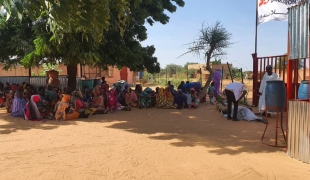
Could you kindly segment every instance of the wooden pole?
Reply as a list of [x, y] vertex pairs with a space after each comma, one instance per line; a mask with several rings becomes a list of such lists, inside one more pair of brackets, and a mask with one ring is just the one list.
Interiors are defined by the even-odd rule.
[[227, 64], [230, 75], [232, 82], [234, 82], [233, 79], [230, 68], [228, 61]]
[[223, 91], [222, 88], [223, 76], [223, 72], [224, 74], [223, 67], [225, 66], [222, 66], [222, 71], [221, 75], [222, 73], [221, 80], [221, 93]]

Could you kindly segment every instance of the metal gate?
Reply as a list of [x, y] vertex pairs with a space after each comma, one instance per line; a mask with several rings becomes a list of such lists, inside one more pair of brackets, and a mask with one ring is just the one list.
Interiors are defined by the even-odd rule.
[[287, 86], [287, 82], [292, 82], [292, 90], [291, 95], [292, 99], [297, 99], [297, 94], [299, 85], [302, 80], [306, 80], [306, 68], [307, 70], [306, 63], [306, 58], [296, 59], [289, 60], [291, 61], [293, 65], [290, 70], [292, 72], [291, 81], [288, 81], [287, 76], [288, 66], [288, 59], [287, 55], [272, 56], [266, 57], [257, 57], [257, 55], [256, 54], [252, 54], [253, 62], [253, 96], [252, 94], [253, 102], [252, 106], [257, 106], [258, 104], [259, 96], [258, 94], [261, 82], [263, 77], [265, 73], [265, 67], [270, 64], [273, 68], [273, 72], [279, 75], [281, 80], [283, 80]]

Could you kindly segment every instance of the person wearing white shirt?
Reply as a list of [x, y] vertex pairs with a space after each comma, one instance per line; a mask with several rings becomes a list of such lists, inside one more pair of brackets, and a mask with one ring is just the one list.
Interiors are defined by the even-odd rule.
[[272, 67], [271, 65], [267, 65], [266, 68], [266, 72], [263, 77], [262, 81], [260, 85], [259, 93], [258, 94], [260, 95], [258, 109], [262, 114], [263, 115], [265, 115], [266, 111], [265, 113], [266, 108], [265, 101], [265, 91], [267, 83], [267, 81], [275, 80], [279, 80], [279, 76], [275, 73], [272, 72]]
[[[232, 119], [234, 121], [239, 121], [237, 118], [238, 108], [238, 104], [240, 99], [241, 99], [246, 95], [247, 91], [247, 90], [244, 84], [238, 82], [234, 82], [227, 85], [224, 91], [224, 95], [225, 94], [227, 98], [228, 108], [228, 114], [227, 118], [228, 120]], [[231, 117], [232, 103], [234, 104], [234, 110], [233, 117]]]

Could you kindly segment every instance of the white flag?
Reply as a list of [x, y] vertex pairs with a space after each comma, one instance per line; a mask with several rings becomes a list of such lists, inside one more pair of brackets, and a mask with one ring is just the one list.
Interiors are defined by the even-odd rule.
[[281, 21], [287, 21], [288, 19], [288, 8], [292, 6], [294, 6], [306, 0], [258, 0], [258, 24], [261, 24], [270, 21], [274, 20]]

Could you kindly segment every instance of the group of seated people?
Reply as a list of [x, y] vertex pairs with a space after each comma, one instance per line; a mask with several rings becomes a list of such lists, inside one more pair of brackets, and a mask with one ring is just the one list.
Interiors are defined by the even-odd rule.
[[[94, 85], [91, 90], [88, 86], [83, 87], [82, 91], [76, 90], [72, 90], [67, 87], [63, 91], [48, 84], [46, 88], [42, 87], [38, 87], [37, 89], [27, 83], [8, 85], [3, 89], [7, 91], [5, 98], [7, 112], [10, 113], [14, 117], [22, 117], [26, 120], [38, 121], [50, 119], [63, 120], [71, 120], [79, 118], [87, 118], [91, 115], [96, 114], [105, 114], [109, 112], [122, 110], [131, 111], [132, 107], [143, 108], [151, 108], [155, 107], [161, 109], [167, 109], [176, 108], [180, 109], [185, 108], [197, 108], [200, 103], [199, 92], [200, 94], [200, 89], [195, 87], [189, 88], [185, 88], [185, 83], [183, 82], [178, 86], [178, 90], [175, 90], [173, 85], [168, 82], [167, 87], [163, 88], [157, 87], [155, 91], [148, 87], [143, 90], [142, 85], [136, 85], [134, 91], [127, 83], [123, 86], [115, 85], [110, 88], [103, 76], [101, 85]], [[0, 84], [0, 90], [2, 87]]]

